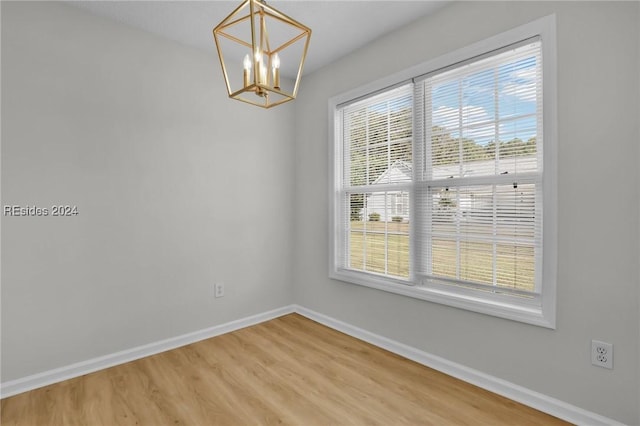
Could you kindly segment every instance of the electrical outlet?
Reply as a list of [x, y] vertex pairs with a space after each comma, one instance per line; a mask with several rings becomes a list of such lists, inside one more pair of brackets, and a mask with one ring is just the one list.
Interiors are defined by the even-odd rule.
[[591, 356], [592, 364], [604, 368], [613, 369], [613, 346], [612, 344], [595, 340], [592, 340], [591, 351]]
[[223, 297], [225, 295], [225, 291], [224, 284], [222, 283], [216, 283], [214, 289], [214, 297], [217, 298]]

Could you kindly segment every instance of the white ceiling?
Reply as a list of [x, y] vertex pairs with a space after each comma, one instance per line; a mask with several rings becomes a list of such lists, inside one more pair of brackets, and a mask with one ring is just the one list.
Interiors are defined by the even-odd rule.
[[[303, 73], [308, 74], [330, 63], [381, 36], [423, 16], [431, 13], [445, 5], [446, 1], [417, 0], [409, 1], [348, 1], [272, 0], [268, 4], [311, 28], [312, 36], [307, 59]], [[126, 24], [209, 52], [214, 56], [216, 52], [211, 30], [240, 4], [240, 0], [234, 1], [73, 1], [68, 3], [95, 14], [119, 21]]]

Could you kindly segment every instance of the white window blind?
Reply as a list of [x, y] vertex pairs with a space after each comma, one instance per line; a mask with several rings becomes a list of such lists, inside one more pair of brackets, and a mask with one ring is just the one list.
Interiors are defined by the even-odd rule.
[[412, 181], [412, 85], [406, 84], [343, 107], [341, 111], [343, 150], [342, 191], [341, 196], [344, 207], [342, 226], [344, 230], [340, 262], [342, 267], [400, 278], [409, 278], [409, 191]]
[[498, 316], [553, 327], [555, 316], [556, 237], [555, 152], [555, 58], [554, 47], [555, 21], [550, 16], [414, 68], [416, 75], [408, 80], [405, 72], [397, 80], [387, 79], [369, 94], [358, 90], [353, 97], [341, 96], [329, 102], [334, 114], [332, 205], [334, 214], [329, 224], [334, 232], [330, 275], [337, 279]]
[[425, 217], [417, 234], [421, 249], [418, 275], [459, 286], [477, 287], [495, 291], [534, 295], [540, 292], [540, 266], [542, 262], [542, 84], [541, 45], [539, 40], [529, 40], [493, 55], [429, 75], [417, 84], [416, 101], [425, 106], [420, 122], [422, 126], [424, 165], [416, 177], [420, 203], [417, 212]]

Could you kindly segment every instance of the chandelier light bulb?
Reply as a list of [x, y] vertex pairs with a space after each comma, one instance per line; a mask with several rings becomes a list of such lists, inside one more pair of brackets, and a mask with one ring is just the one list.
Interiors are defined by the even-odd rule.
[[267, 76], [267, 69], [265, 65], [261, 62], [259, 65], [259, 83], [262, 84], [267, 84], [267, 80], [266, 82]]
[[280, 59], [278, 53], [275, 53], [275, 54], [272, 60], [273, 72], [273, 85], [275, 89], [280, 89]]
[[244, 68], [243, 79], [244, 87], [248, 87], [250, 84], [250, 78], [251, 62], [250, 58], [248, 54], [246, 54], [243, 62]]

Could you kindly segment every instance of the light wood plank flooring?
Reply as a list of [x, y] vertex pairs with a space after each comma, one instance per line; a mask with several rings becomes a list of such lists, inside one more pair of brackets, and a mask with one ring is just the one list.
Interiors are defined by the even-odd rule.
[[328, 328], [296, 314], [291, 314], [274, 320], [177, 349], [4, 399], [1, 403], [1, 425], [41, 425], [251, 425], [274, 424], [299, 425], [540, 425], [566, 424], [560, 420], [453, 378]]

